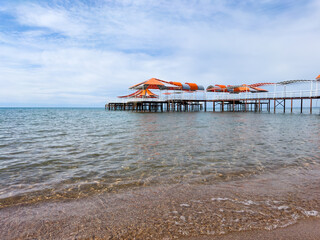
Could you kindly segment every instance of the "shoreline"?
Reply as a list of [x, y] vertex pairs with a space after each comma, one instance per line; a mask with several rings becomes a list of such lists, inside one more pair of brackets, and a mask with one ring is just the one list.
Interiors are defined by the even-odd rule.
[[[18, 205], [0, 209], [0, 239], [128, 239], [222, 239], [256, 239], [256, 235], [263, 239], [289, 239], [284, 236], [301, 236], [305, 239], [311, 239], [320, 232], [314, 225], [319, 225], [320, 197], [319, 168], [311, 169], [287, 169], [232, 182], [225, 182], [208, 185], [191, 185], [185, 184], [165, 185], [154, 187], [146, 187], [119, 193], [105, 193], [79, 199], [42, 202], [32, 204]], [[290, 235], [291, 230], [297, 234]]]

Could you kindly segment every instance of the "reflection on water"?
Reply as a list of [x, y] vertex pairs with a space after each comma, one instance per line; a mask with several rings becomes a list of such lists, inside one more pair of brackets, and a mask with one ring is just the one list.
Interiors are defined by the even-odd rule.
[[308, 167], [319, 163], [319, 115], [298, 115], [239, 113], [183, 113], [141, 114], [126, 112], [106, 112], [101, 109], [0, 109], [0, 203], [2, 207], [23, 202], [33, 202], [54, 198], [78, 198], [98, 192], [124, 190], [139, 186], [151, 186], [180, 183], [195, 184], [210, 184], [244, 178], [281, 168], [298, 167]]

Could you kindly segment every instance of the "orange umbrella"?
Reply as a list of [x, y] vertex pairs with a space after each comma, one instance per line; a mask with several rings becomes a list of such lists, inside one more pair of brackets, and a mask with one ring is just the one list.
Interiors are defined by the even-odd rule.
[[200, 85], [198, 85], [195, 83], [185, 83], [190, 86], [190, 90], [193, 91], [200, 90], [204, 90], [204, 87]]
[[228, 92], [228, 91], [225, 85], [215, 85], [215, 87], [209, 88], [206, 90], [209, 92]]
[[209, 88], [206, 90], [209, 92], [228, 92], [232, 93], [249, 92], [266, 92], [268, 91], [261, 88], [256, 87], [256, 86], [267, 85], [270, 83], [257, 83], [259, 84], [245, 85], [247, 84], [239, 85], [227, 85], [229, 86], [221, 85], [215, 85], [215, 87]]
[[191, 90], [190, 86], [187, 84], [183, 84], [179, 82], [169, 82], [169, 83], [174, 85], [179, 86], [180, 90], [188, 91]]
[[152, 89], [169, 90], [178, 90], [179, 88], [178, 86], [171, 84], [170, 83], [163, 80], [158, 79], [154, 78], [152, 78], [150, 79], [145, 81], [130, 87], [129, 89]]
[[120, 96], [117, 98], [158, 98], [158, 95], [154, 94], [154, 93], [147, 89], [143, 90], [139, 90], [129, 95], [124, 96]]
[[261, 88], [256, 87], [252, 87], [250, 88], [254, 90], [249, 90], [252, 92], [267, 92], [269, 91]]
[[257, 87], [267, 85], [273, 85], [277, 83], [271, 83], [267, 82], [269, 83], [258, 83], [247, 85], [250, 87]]
[[123, 96], [118, 96], [118, 98], [128, 98], [136, 96], [136, 95], [141, 93], [142, 91], [143, 90], [139, 90], [131, 94]]
[[154, 93], [147, 89], [146, 90], [142, 90], [140, 94], [139, 92], [138, 96], [137, 94], [136, 97], [141, 98], [156, 98], [159, 96], [155, 94]]
[[236, 87], [232, 90], [235, 92], [249, 92], [250, 90], [250, 88], [246, 86], [238, 86], [240, 87]]

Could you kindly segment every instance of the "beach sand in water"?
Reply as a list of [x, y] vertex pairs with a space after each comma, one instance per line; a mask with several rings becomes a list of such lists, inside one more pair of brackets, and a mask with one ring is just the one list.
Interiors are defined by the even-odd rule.
[[144, 187], [116, 193], [95, 194], [89, 197], [72, 200], [59, 200], [7, 207], [0, 210], [0, 239], [258, 239], [319, 239], [320, 229], [319, 213], [320, 209], [320, 171], [318, 167], [314, 166], [308, 169], [302, 168], [291, 168], [275, 171], [241, 180], [225, 182], [207, 185], [203, 184], [195, 185], [179, 184], [154, 187]]
[[258, 230], [239, 232], [235, 232], [228, 234], [220, 236], [212, 237], [204, 236], [200, 236], [188, 238], [183, 238], [186, 240], [245, 240], [258, 240], [256, 239], [263, 240], [302, 240], [300, 239], [309, 240], [320, 240], [320, 219], [310, 219], [308, 220], [303, 220], [296, 224], [289, 226], [285, 228], [279, 228], [271, 231], [263, 230]]

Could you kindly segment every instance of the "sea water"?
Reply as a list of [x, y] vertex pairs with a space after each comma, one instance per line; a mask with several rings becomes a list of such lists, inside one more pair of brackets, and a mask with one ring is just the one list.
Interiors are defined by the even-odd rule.
[[[189, 235], [196, 229], [185, 223], [192, 219], [196, 222], [203, 220], [202, 226], [213, 221], [210, 228], [206, 228], [205, 233], [225, 233], [230, 229], [222, 226], [229, 226], [231, 230], [244, 230], [255, 228], [271, 229], [289, 224], [304, 216], [319, 216], [318, 189], [314, 190], [319, 183], [317, 179], [320, 162], [320, 118], [318, 114], [228, 113], [197, 112], [169, 113], [108, 112], [103, 109], [57, 108], [1, 108], [0, 113], [0, 207], [3, 211], [22, 204], [30, 206], [41, 203], [66, 200], [92, 198], [99, 196], [117, 196], [112, 194], [125, 194], [130, 192], [141, 191], [148, 195], [152, 189], [179, 189], [173, 198], [179, 201], [162, 221], [168, 224], [171, 220], [175, 234]], [[289, 194], [298, 194], [302, 187], [310, 189], [304, 191], [311, 194], [308, 199], [296, 198], [290, 200]], [[171, 204], [168, 196], [159, 194], [163, 197], [162, 202]], [[208, 210], [210, 205], [211, 213], [201, 214]]]

